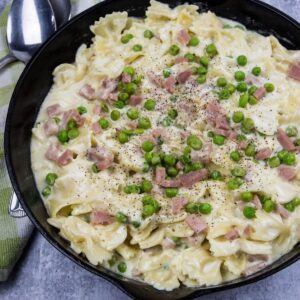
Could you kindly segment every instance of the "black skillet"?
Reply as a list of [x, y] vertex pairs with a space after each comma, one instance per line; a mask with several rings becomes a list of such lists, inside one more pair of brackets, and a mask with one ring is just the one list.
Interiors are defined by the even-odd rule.
[[[123, 278], [100, 266], [96, 267], [92, 265], [83, 257], [75, 253], [69, 246], [68, 242], [59, 236], [58, 231], [46, 222], [47, 213], [37, 190], [31, 168], [30, 150], [31, 130], [34, 124], [41, 105], [52, 84], [52, 72], [56, 66], [62, 63], [74, 61], [76, 51], [82, 43], [91, 43], [92, 34], [88, 27], [101, 17], [114, 11], [128, 11], [130, 16], [143, 17], [150, 1], [144, 0], [107, 0], [82, 13], [73, 19], [50, 38], [38, 52], [27, 66], [20, 78], [11, 99], [5, 129], [5, 156], [10, 178], [16, 193], [29, 217], [44, 237], [61, 252], [79, 265], [93, 273], [109, 281], [133, 298], [158, 300], [163, 299], [189, 299], [210, 293], [240, 286], [260, 280], [288, 266], [299, 259], [299, 245], [265, 269], [246, 278], [242, 278], [226, 283], [211, 287], [189, 288], [183, 286], [170, 292], [159, 291], [148, 285], [134, 280]], [[248, 29], [254, 30], [266, 35], [271, 34], [275, 35], [283, 45], [290, 49], [300, 49], [300, 25], [293, 19], [272, 7], [257, 0], [217, 0], [195, 1], [169, 1], [163, 0], [173, 6], [187, 2], [198, 5], [201, 11], [211, 10], [220, 16], [238, 21], [245, 25]]]

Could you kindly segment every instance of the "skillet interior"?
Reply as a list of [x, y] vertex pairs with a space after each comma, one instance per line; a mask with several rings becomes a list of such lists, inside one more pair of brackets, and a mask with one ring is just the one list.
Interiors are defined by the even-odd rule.
[[[144, 16], [146, 7], [150, 4], [148, 0], [106, 0], [76, 17], [52, 37], [48, 41], [26, 67], [18, 83], [11, 100], [6, 124], [5, 137], [5, 153], [8, 169], [13, 186], [26, 212], [44, 237], [60, 251], [82, 267], [110, 281], [132, 297], [140, 299], [176, 299], [191, 298], [220, 290], [235, 287], [256, 281], [270, 275], [291, 264], [299, 258], [299, 245], [267, 268], [245, 279], [244, 278], [213, 287], [203, 288], [194, 288], [182, 287], [171, 292], [159, 291], [146, 284], [123, 278], [101, 267], [96, 267], [90, 264], [87, 260], [70, 249], [67, 241], [60, 237], [57, 231], [46, 222], [47, 214], [35, 184], [33, 174], [31, 169], [30, 152], [31, 131], [42, 103], [52, 84], [52, 71], [58, 65], [65, 62], [73, 62], [77, 48], [83, 43], [90, 43], [92, 36], [89, 28], [98, 18], [114, 11], [128, 11], [130, 15], [140, 17]], [[300, 24], [273, 8], [256, 0], [241, 1], [237, 0], [176, 1], [163, 1], [173, 6], [187, 2], [197, 4], [202, 11], [210, 10], [223, 17], [236, 20], [244, 24], [248, 29], [252, 29], [264, 34], [274, 34], [280, 41], [284, 45], [290, 49], [300, 49]]]

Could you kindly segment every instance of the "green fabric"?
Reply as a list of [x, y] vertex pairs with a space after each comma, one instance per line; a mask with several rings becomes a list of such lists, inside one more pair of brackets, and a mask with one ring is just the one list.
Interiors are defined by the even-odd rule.
[[[21, 218], [12, 218], [8, 213], [9, 202], [12, 194], [12, 190], [7, 173], [4, 160], [3, 141], [4, 125], [8, 106], [13, 90], [20, 75], [24, 68], [24, 64], [20, 62], [15, 62], [8, 66], [0, 72], [0, 281], [5, 281], [8, 277], [21, 254], [32, 232], [33, 227], [30, 221], [27, 217]], [[0, 16], [0, 57], [5, 56], [8, 52], [6, 41], [6, 27], [7, 19], [11, 4], [8, 4], [2, 12]], [[76, 15], [76, 14], [101, 1], [99, 0], [71, 0], [72, 4], [72, 15]]]

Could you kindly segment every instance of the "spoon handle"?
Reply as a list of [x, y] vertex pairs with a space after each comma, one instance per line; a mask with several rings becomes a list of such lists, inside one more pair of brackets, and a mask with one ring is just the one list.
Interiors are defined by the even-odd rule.
[[10, 53], [1, 59], [0, 60], [0, 70], [6, 66], [8, 64], [12, 62], [18, 60]]
[[9, 209], [9, 213], [11, 217], [16, 218], [21, 218], [26, 216], [26, 214], [21, 205], [15, 193], [13, 191], [13, 193], [10, 200]]

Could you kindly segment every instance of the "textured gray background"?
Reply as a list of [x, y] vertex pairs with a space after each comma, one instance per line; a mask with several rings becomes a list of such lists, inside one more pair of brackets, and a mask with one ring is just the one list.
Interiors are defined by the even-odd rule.
[[[50, 245], [37, 231], [33, 236], [24, 254], [18, 263], [11, 277], [8, 282], [0, 284], [0, 299], [14, 300], [22, 298], [23, 300], [48, 299], [54, 300], [59, 299], [76, 299], [126, 300], [130, 299], [111, 284], [84, 270], [79, 267], [66, 258]], [[254, 284], [239, 288], [203, 297], [207, 300], [227, 300], [231, 299], [248, 300], [252, 299], [259, 300], [300, 299], [300, 261], [286, 269], [266, 279]], [[266, 2], [284, 11], [288, 14], [300, 21], [300, 0], [267, 0]], [[7, 0], [0, 0], [0, 10], [2, 10]]]

